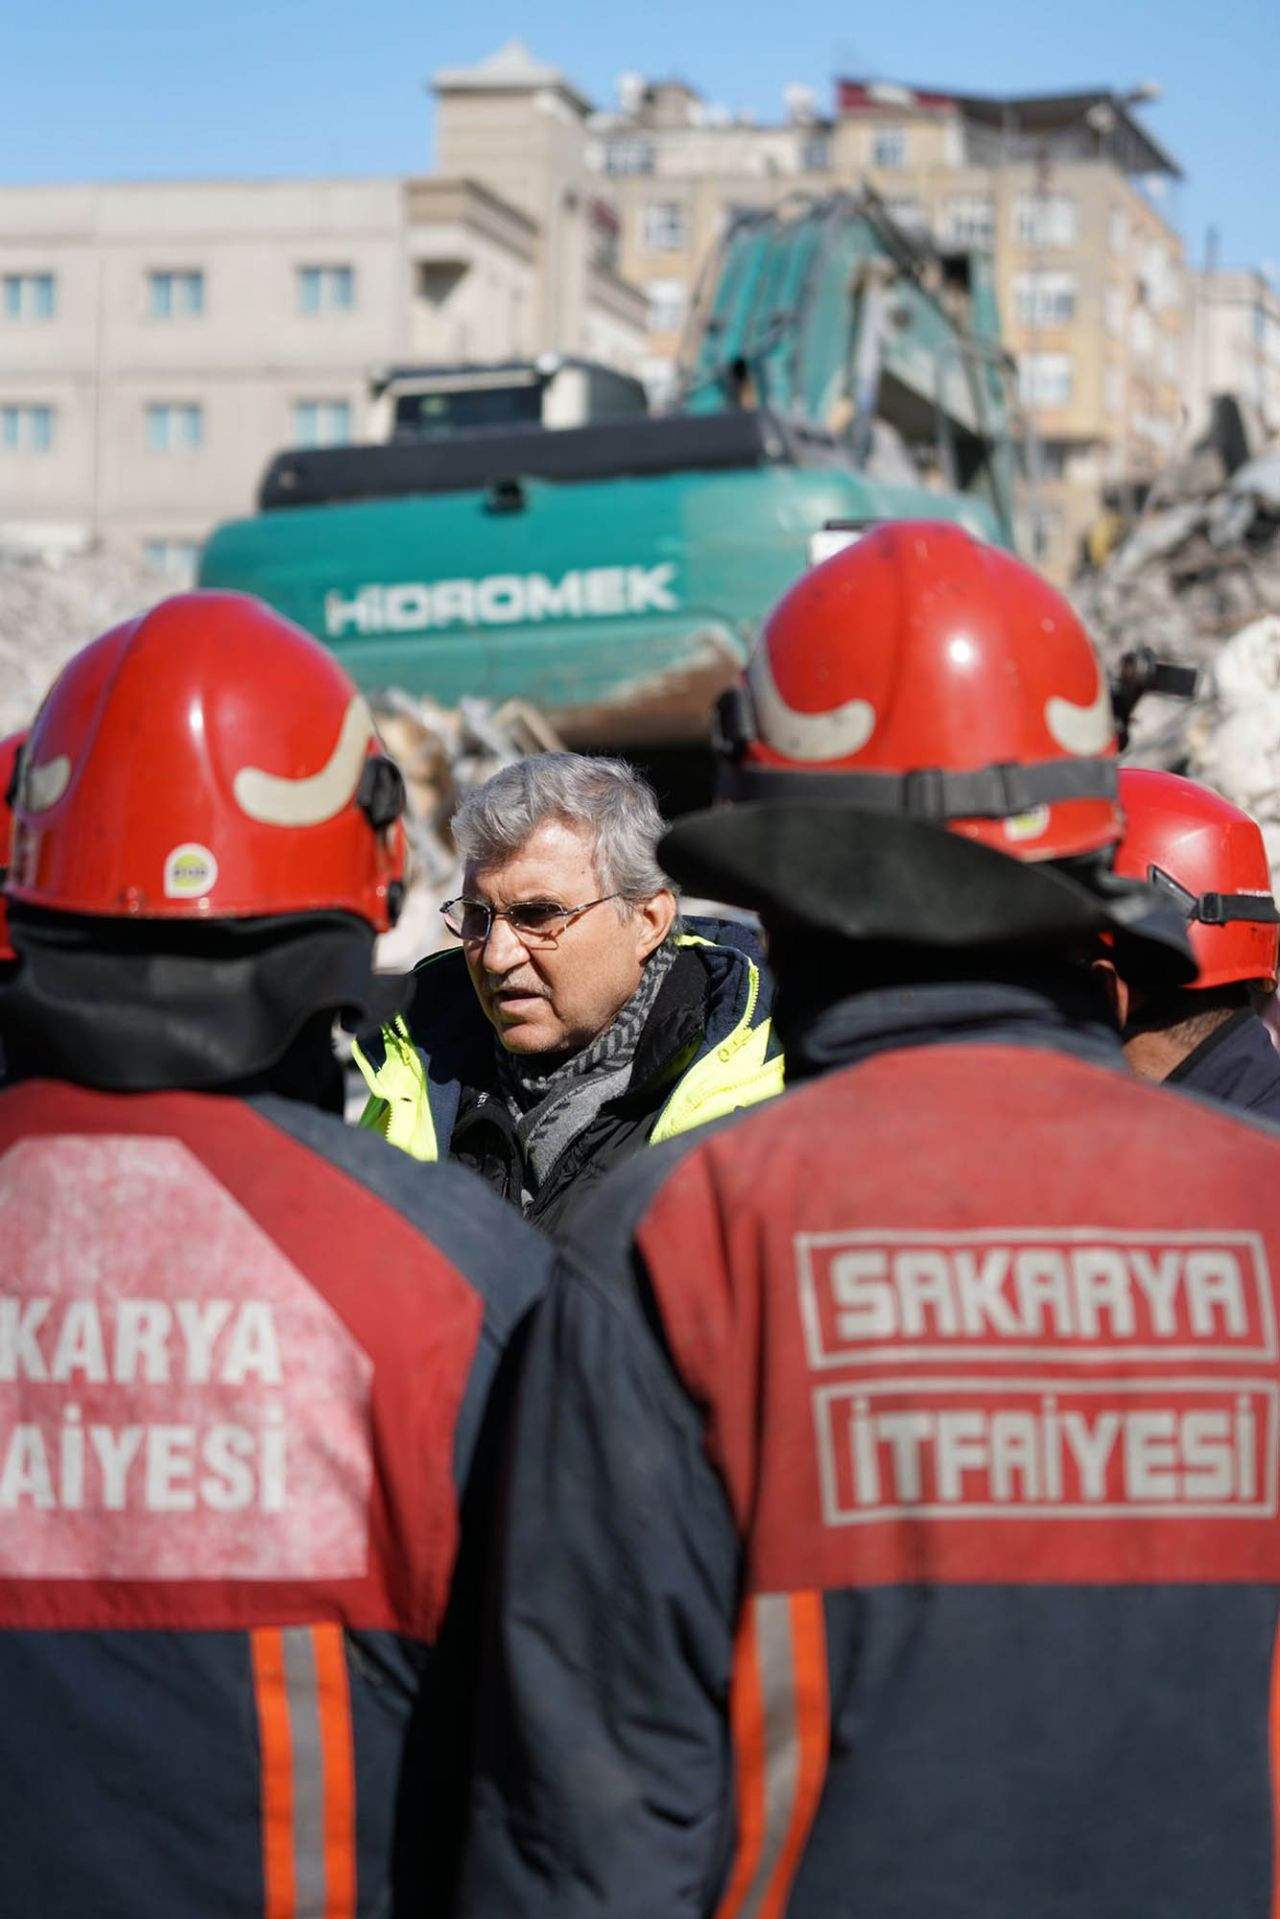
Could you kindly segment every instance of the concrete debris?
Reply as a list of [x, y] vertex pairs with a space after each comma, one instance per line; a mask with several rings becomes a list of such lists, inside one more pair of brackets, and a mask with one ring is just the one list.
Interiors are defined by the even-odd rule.
[[1132, 579], [1155, 561], [1175, 551], [1204, 520], [1204, 508], [1198, 501], [1171, 506], [1143, 520], [1116, 551], [1110, 563], [1112, 579], [1122, 583]]
[[1184, 501], [1198, 501], [1217, 492], [1226, 481], [1228, 469], [1222, 454], [1215, 446], [1206, 445], [1195, 449], [1170, 464], [1153, 484], [1147, 504], [1149, 509]]
[[[1169, 768], [1206, 781], [1256, 817], [1264, 829], [1275, 881], [1280, 884], [1280, 447], [1257, 453], [1234, 466], [1207, 446], [1180, 463], [1153, 486], [1149, 507], [1099, 568], [1078, 579], [1072, 597], [1098, 640], [1111, 671], [1126, 650], [1147, 645], [1160, 657], [1199, 669], [1197, 697], [1188, 704], [1149, 696], [1136, 708], [1127, 758], [1133, 763]], [[1197, 475], [1203, 490], [1191, 491]]]
[[405, 776], [408, 799], [407, 828], [411, 853], [410, 878], [404, 909], [397, 927], [378, 941], [377, 966], [386, 971], [408, 970], [423, 955], [452, 943], [438, 912], [441, 903], [461, 890], [462, 866], [453, 844], [449, 823], [460, 800], [502, 767], [530, 754], [563, 750], [561, 741], [540, 713], [523, 701], [511, 700], [495, 709], [482, 700], [465, 698], [453, 709], [394, 690], [371, 697], [371, 705], [382, 737]]
[[1229, 483], [1229, 491], [1252, 498], [1270, 513], [1280, 517], [1280, 449], [1273, 449], [1249, 461], [1234, 474]]
[[0, 737], [28, 725], [54, 676], [76, 651], [120, 620], [137, 614], [176, 589], [159, 575], [113, 553], [37, 552], [0, 540]]
[[1184, 728], [1188, 774], [1211, 785], [1256, 818], [1262, 826], [1275, 883], [1280, 877], [1280, 616], [1272, 614], [1250, 623], [1223, 645], [1204, 677], [1202, 688]]
[[1123, 651], [1145, 644], [1162, 657], [1202, 668], [1212, 663], [1225, 640], [1252, 622], [1280, 608], [1280, 454], [1276, 452], [1251, 460], [1213, 490], [1195, 499], [1182, 499], [1145, 512], [1097, 570], [1081, 575], [1072, 594], [1113, 669]]
[[1227, 492], [1217, 496], [1210, 506], [1206, 522], [1206, 532], [1210, 545], [1219, 550], [1231, 547], [1245, 537], [1253, 521], [1255, 512], [1254, 502], [1249, 497]]

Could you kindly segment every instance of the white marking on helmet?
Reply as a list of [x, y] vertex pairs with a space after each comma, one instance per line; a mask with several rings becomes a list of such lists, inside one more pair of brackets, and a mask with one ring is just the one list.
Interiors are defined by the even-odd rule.
[[814, 763], [850, 757], [861, 751], [873, 735], [877, 716], [873, 704], [859, 697], [826, 712], [808, 713], [796, 710], [785, 701], [774, 682], [766, 647], [758, 646], [749, 663], [746, 675], [753, 697], [760, 736], [772, 749], [791, 759]]
[[1068, 752], [1080, 756], [1090, 756], [1104, 751], [1113, 738], [1113, 727], [1110, 691], [1105, 675], [1099, 669], [1099, 685], [1095, 698], [1086, 705], [1079, 705], [1061, 697], [1051, 697], [1046, 701], [1045, 710], [1046, 725], [1055, 742]]
[[28, 764], [23, 781], [23, 802], [26, 810], [33, 812], [44, 811], [51, 807], [63, 796], [70, 782], [72, 764], [68, 755], [60, 755], [38, 766]]
[[250, 767], [242, 768], [236, 775], [232, 787], [238, 805], [250, 818], [264, 824], [299, 827], [318, 825], [336, 816], [351, 801], [358, 784], [374, 728], [366, 701], [358, 693], [352, 700], [345, 715], [339, 738], [326, 765], [313, 775], [295, 779]]

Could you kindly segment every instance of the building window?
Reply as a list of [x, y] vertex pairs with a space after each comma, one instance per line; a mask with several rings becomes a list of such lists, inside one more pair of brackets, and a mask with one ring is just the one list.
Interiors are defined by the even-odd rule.
[[194, 541], [165, 538], [146, 540], [143, 546], [144, 563], [151, 570], [188, 584], [194, 581], [199, 553], [199, 544]]
[[618, 176], [651, 175], [655, 169], [655, 149], [652, 141], [633, 137], [609, 139], [605, 144], [604, 161], [606, 173]]
[[653, 252], [683, 251], [687, 238], [687, 209], [679, 202], [648, 203], [643, 209], [643, 244], [646, 250]]
[[6, 318], [12, 320], [49, 320], [55, 313], [55, 280], [51, 273], [37, 272], [33, 273], [12, 273], [3, 275], [3, 311]]
[[318, 447], [348, 444], [351, 438], [351, 409], [347, 400], [333, 401], [298, 401], [294, 407], [294, 444], [300, 447]]
[[51, 450], [53, 434], [53, 408], [45, 404], [2, 404], [0, 408], [0, 450], [30, 453], [39, 453]]
[[1155, 349], [1155, 328], [1151, 313], [1144, 306], [1136, 306], [1131, 314], [1129, 330], [1130, 346], [1135, 357], [1147, 362], [1153, 357]]
[[614, 272], [618, 272], [620, 247], [620, 222], [616, 210], [604, 200], [592, 199], [588, 206], [588, 241], [591, 264], [593, 268]]
[[1122, 255], [1127, 251], [1129, 235], [1129, 225], [1127, 211], [1123, 207], [1114, 206], [1110, 209], [1108, 223], [1108, 241], [1109, 249], [1113, 254]]
[[1120, 367], [1109, 366], [1104, 370], [1103, 391], [1103, 403], [1105, 412], [1111, 415], [1119, 414], [1122, 408], [1122, 377]]
[[1073, 388], [1073, 363], [1070, 355], [1063, 353], [1033, 353], [1019, 356], [1019, 391], [1022, 404], [1029, 409], [1066, 407], [1071, 403]]
[[649, 303], [648, 318], [649, 331], [657, 333], [674, 332], [683, 325], [687, 297], [684, 282], [673, 279], [661, 279], [648, 282], [645, 288]]
[[1075, 318], [1076, 302], [1076, 276], [1069, 272], [1045, 272], [1036, 274], [1018, 274], [1013, 279], [1016, 318], [1023, 327], [1053, 326], [1069, 324]]
[[351, 310], [355, 302], [355, 272], [350, 265], [328, 265], [324, 266], [305, 266], [297, 269], [298, 307], [305, 314]]
[[1057, 483], [1065, 480], [1073, 442], [1049, 439], [1039, 442], [1040, 478], [1046, 482]]
[[906, 130], [900, 126], [881, 126], [874, 130], [872, 142], [872, 164], [879, 169], [894, 169], [903, 167], [906, 163]]
[[1176, 382], [1179, 375], [1179, 356], [1177, 339], [1163, 338], [1160, 344], [1160, 365], [1162, 377], [1167, 381]]
[[1030, 194], [1019, 196], [1015, 203], [1015, 237], [1019, 245], [1034, 247], [1068, 247], [1075, 244], [1077, 233], [1076, 207], [1073, 199], [1067, 195]]
[[198, 316], [204, 312], [204, 273], [198, 270], [169, 271], [169, 270], [151, 271], [148, 277], [149, 295], [149, 312], [153, 318], [166, 319], [183, 316]]
[[943, 204], [940, 236], [944, 245], [965, 248], [990, 249], [994, 247], [996, 221], [994, 200], [989, 196], [978, 194], [951, 195]]
[[203, 443], [203, 411], [201, 405], [189, 403], [153, 403], [146, 406], [146, 441], [149, 451], [165, 453], [198, 449]]
[[1124, 309], [1125, 296], [1122, 288], [1115, 286], [1107, 286], [1104, 292], [1104, 323], [1107, 334], [1113, 337], [1119, 337], [1123, 331]]
[[1141, 289], [1147, 305], [1155, 312], [1180, 304], [1181, 295], [1177, 267], [1169, 251], [1159, 243], [1153, 243], [1143, 250], [1140, 274]]
[[800, 148], [800, 170], [805, 173], [827, 173], [831, 167], [831, 146], [828, 137], [815, 135], [805, 139]]

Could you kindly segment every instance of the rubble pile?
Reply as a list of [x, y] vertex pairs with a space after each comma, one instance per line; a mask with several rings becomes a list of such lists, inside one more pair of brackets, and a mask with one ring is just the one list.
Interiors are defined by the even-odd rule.
[[0, 736], [27, 727], [53, 677], [74, 653], [117, 621], [136, 614], [174, 590], [169, 582], [118, 554], [37, 552], [0, 541]]
[[1271, 613], [1245, 626], [1222, 646], [1202, 679], [1201, 691], [1184, 722], [1187, 773], [1213, 786], [1228, 799], [1255, 816], [1262, 828], [1272, 869], [1273, 887], [1280, 892], [1280, 614]]
[[1276, 884], [1280, 887], [1280, 447], [1262, 451], [1231, 470], [1218, 447], [1206, 444], [1170, 470], [1156, 486], [1140, 519], [1099, 569], [1078, 581], [1072, 594], [1114, 673], [1124, 652], [1141, 647], [1198, 672], [1197, 694], [1189, 703], [1149, 695], [1136, 708], [1128, 757], [1134, 763], [1180, 771], [1207, 782], [1259, 820], [1266, 838]]
[[1263, 453], [1228, 475], [1217, 449], [1205, 448], [1170, 470], [1132, 530], [1098, 571], [1079, 580], [1074, 596], [1114, 668], [1122, 651], [1147, 644], [1163, 657], [1199, 667], [1212, 664], [1224, 640], [1261, 615], [1280, 612], [1280, 449]]
[[404, 774], [408, 799], [406, 822], [411, 854], [408, 892], [399, 924], [379, 941], [377, 964], [384, 970], [407, 970], [423, 955], [450, 943], [437, 909], [441, 903], [461, 890], [462, 866], [454, 847], [449, 824], [459, 800], [505, 765], [533, 753], [562, 750], [561, 742], [537, 709], [515, 699], [493, 710], [485, 701], [464, 698], [456, 709], [395, 691], [372, 696], [371, 703], [381, 736]]

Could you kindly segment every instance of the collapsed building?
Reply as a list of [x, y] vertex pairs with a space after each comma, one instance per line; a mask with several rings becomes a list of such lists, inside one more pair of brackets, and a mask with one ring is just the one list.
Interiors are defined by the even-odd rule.
[[1197, 669], [1196, 695], [1188, 702], [1152, 695], [1138, 705], [1128, 755], [1135, 763], [1178, 771], [1206, 782], [1258, 818], [1266, 837], [1275, 882], [1280, 881], [1280, 446], [1260, 444], [1261, 436], [1234, 399], [1218, 401], [1207, 438], [1156, 480], [1136, 518], [1112, 517], [1110, 552], [1077, 580], [1073, 596], [1114, 672], [1125, 652], [1146, 647], [1159, 658]]

